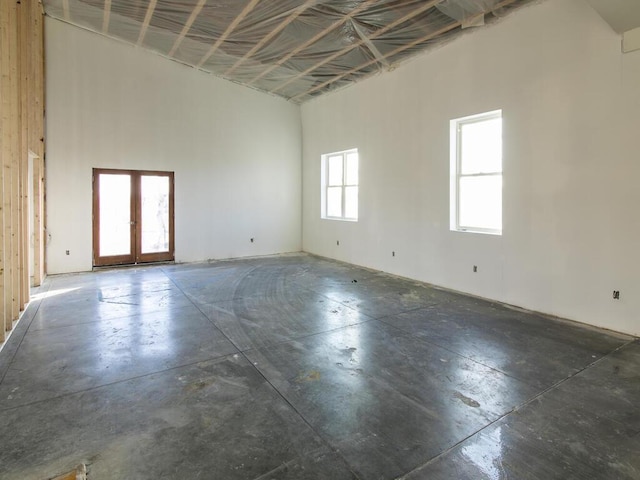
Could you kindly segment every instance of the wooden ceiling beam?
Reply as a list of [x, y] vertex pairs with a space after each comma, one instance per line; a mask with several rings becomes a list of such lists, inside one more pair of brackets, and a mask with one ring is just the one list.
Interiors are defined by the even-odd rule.
[[[325, 58], [316, 64], [291, 78], [276, 88], [269, 92], [273, 93], [277, 92], [298, 79], [307, 75], [322, 66], [348, 53], [352, 50], [380, 36], [399, 25], [413, 18], [443, 1], [444, 0], [431, 0], [420, 7], [378, 30], [369, 36], [360, 40]], [[381, 58], [377, 57], [379, 62], [386, 58], [383, 54]]]
[[169, 57], [172, 57], [175, 53], [186, 36], [195, 20], [199, 14], [207, 0], [198, 0], [198, 2], [192, 11], [187, 21], [183, 27], [181, 31], [172, 48], [168, 54]]
[[109, 33], [108, 32], [110, 19], [111, 5], [112, 0], [105, 0], [103, 18], [102, 31], [105, 34]]
[[269, 67], [264, 70], [257, 76], [247, 83], [251, 85], [272, 71], [300, 52], [304, 50], [332, 31], [341, 26], [377, 0], [366, 0], [346, 15], [333, 23], [328, 27], [311, 38], [302, 44]]
[[[384, 55], [385, 58], [393, 56], [415, 46], [461, 26], [463, 22], [457, 21], [449, 25], [409, 43], [403, 45]], [[294, 96], [289, 99], [294, 102], [305, 96], [321, 89], [349, 75], [357, 72], [379, 61], [377, 57], [352, 69], [334, 77], [333, 78], [313, 87], [305, 92]], [[518, 0], [504, 0], [485, 12], [466, 20], [470, 21], [476, 18], [482, 16], [509, 5]]]
[[[301, 98], [325, 87], [347, 76], [357, 72], [379, 61], [376, 57], [358, 66], [332, 78], [320, 84], [315, 86], [303, 93], [297, 95], [289, 99], [290, 100], [295, 102]], [[398, 54], [407, 49], [452, 30], [460, 26], [462, 22], [454, 22], [430, 34], [413, 41], [408, 44], [404, 44], [392, 51], [384, 55], [385, 58]]]
[[313, 5], [317, 3], [317, 0], [307, 0], [304, 4], [298, 7], [288, 16], [273, 30], [269, 34], [265, 36], [255, 45], [229, 69], [224, 74], [224, 76], [230, 75], [234, 71], [243, 63], [259, 50], [270, 40], [279, 33], [297, 18], [301, 14]]
[[142, 45], [145, 36], [156, 6], [158, 0], [150, 0], [144, 20], [142, 25], [137, 43], [138, 46]]
[[197, 65], [198, 69], [212, 56], [219, 47], [228, 37], [235, 29], [240, 23], [253, 9], [260, 0], [250, 0], [241, 12], [227, 28], [223, 34], [219, 37], [209, 50], [200, 61]]

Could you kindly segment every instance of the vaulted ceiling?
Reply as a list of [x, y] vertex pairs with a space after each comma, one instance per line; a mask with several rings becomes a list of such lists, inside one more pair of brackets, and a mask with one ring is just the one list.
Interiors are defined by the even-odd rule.
[[467, 27], [484, 25], [526, 4], [532, 0], [97, 0], [44, 0], [45, 14], [69, 23], [152, 50], [177, 61], [230, 80], [301, 103], [315, 96], [340, 88], [383, 70], [391, 69], [408, 57], [450, 39]]

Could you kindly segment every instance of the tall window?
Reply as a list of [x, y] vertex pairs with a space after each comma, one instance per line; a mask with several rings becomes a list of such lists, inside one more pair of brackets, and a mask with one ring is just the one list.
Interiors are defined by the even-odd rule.
[[502, 234], [502, 110], [480, 114], [450, 121], [451, 143], [451, 230], [496, 234]]
[[358, 217], [358, 169], [359, 160], [357, 148], [346, 151], [333, 153], [322, 156], [322, 209], [321, 214], [322, 218], [357, 221]]

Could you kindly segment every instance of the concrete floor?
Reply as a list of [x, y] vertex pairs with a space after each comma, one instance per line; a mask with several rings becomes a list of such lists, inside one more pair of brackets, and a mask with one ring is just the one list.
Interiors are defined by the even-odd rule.
[[640, 342], [632, 338], [554, 320], [363, 269], [304, 255], [199, 264], [137, 268], [48, 278], [0, 355], [0, 479], [42, 480], [87, 462], [91, 479], [436, 479], [640, 479]]

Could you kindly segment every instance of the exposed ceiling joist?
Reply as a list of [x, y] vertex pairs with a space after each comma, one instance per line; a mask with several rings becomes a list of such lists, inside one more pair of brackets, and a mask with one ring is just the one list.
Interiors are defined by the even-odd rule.
[[[428, 34], [422, 37], [401, 46], [392, 51], [385, 54], [385, 58], [394, 56], [406, 50], [444, 34], [461, 26], [463, 21], [458, 21], [439, 30]], [[290, 99], [296, 101], [328, 86], [347, 76], [359, 72], [379, 60], [375, 58], [365, 63], [332, 78]], [[504, 0], [497, 4], [489, 11], [476, 16], [483, 16], [487, 13], [497, 10], [515, 2], [517, 0]], [[474, 19], [464, 20], [469, 21]]]
[[179, 47], [182, 42], [189, 31], [196, 18], [197, 18], [205, 4], [207, 0], [198, 0], [198, 2], [192, 11], [187, 21], [183, 27], [178, 37], [175, 41], [171, 50], [169, 51], [168, 56], [173, 57], [176, 51]]
[[[378, 61], [378, 59], [373, 59], [330, 79], [290, 99], [295, 101], [300, 99], [332, 84], [349, 75], [356, 73], [361, 70]], [[384, 56], [386, 57], [392, 56], [421, 43], [425, 42], [434, 37], [452, 30], [460, 26], [459, 22], [456, 24], [449, 25], [437, 31], [416, 40], [410, 43], [397, 48]]]
[[138, 46], [142, 45], [143, 42], [154, 11], [157, 4], [157, 0], [150, 0], [146, 13], [142, 26], [140, 30], [139, 37], [137, 43]]
[[473, 24], [487, 13], [508, 5], [506, 13], [536, 0], [315, 0], [228, 0], [223, 2], [204, 0], [43, 0], [46, 14], [88, 29], [148, 48], [177, 61], [266, 92], [270, 92], [298, 103], [354, 82], [399, 63], [411, 55], [444, 41], [457, 33], [461, 26]]
[[[414, 10], [402, 17], [380, 29], [367, 37], [362, 39], [354, 44], [350, 45], [339, 51], [325, 58], [316, 64], [290, 79], [271, 91], [273, 93], [279, 91], [301, 77], [308, 75], [313, 71], [322, 66], [344, 55], [354, 49], [364, 44], [368, 44], [375, 39], [399, 25], [413, 18], [436, 5], [444, 0], [432, 0], [427, 2], [422, 6]], [[387, 58], [383, 54], [382, 58]], [[378, 56], [375, 57], [380, 60]]]
[[261, 0], [250, 0], [245, 7], [235, 19], [231, 23], [222, 35], [219, 37], [206, 54], [205, 54], [197, 65], [197, 67], [201, 67], [215, 52], [219, 47], [222, 44], [241, 22], [257, 4]]
[[247, 83], [252, 86], [256, 82], [279, 66], [283, 64], [295, 55], [303, 51], [311, 45], [315, 43], [328, 34], [343, 25], [348, 21], [375, 1], [376, 0], [366, 0], [354, 9], [347, 15], [334, 22], [328, 27], [326, 29], [322, 30], [285, 56], [264, 70], [257, 76]]
[[370, 36], [369, 37], [358, 24], [354, 23], [353, 25], [356, 32], [357, 32], [361, 39], [358, 43], [365, 46], [378, 60], [379, 64], [385, 66], [383, 67], [388, 67], [388, 63], [384, 56], [376, 46], [372, 40]]
[[102, 32], [103, 34], [107, 34], [108, 32], [110, 19], [111, 7], [111, 0], [105, 0], [104, 11], [102, 28]]
[[257, 43], [228, 70], [223, 74], [226, 76], [231, 75], [243, 62], [250, 58], [268, 42], [283, 30], [290, 24], [300, 15], [311, 6], [317, 3], [317, 0], [308, 0], [302, 5], [293, 11], [294, 12], [288, 16], [274, 29]]

